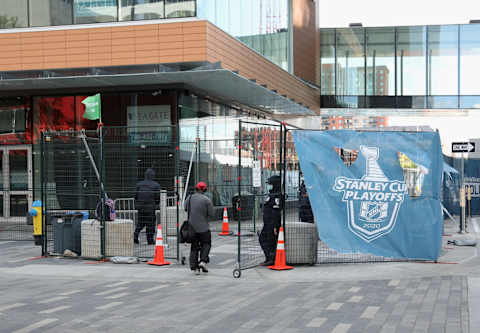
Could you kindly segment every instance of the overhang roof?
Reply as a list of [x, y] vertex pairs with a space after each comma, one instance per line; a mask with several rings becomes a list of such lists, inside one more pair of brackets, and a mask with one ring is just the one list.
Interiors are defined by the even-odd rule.
[[123, 87], [137, 87], [148, 86], [153, 87], [176, 86], [180, 85], [193, 91], [229, 104], [248, 107], [272, 114], [295, 115], [314, 115], [314, 112], [290, 99], [281, 95], [239, 75], [234, 72], [220, 68], [213, 63], [206, 66], [195, 67], [187, 70], [173, 70], [170, 66], [156, 65], [156, 71], [141, 70], [137, 72], [133, 70], [129, 71], [112, 72], [102, 69], [97, 70], [91, 69], [60, 71], [54, 71], [6, 72], [0, 73], [0, 95], [4, 94], [21, 93], [27, 91], [32, 94], [48, 91], [57, 92], [78, 89], [91, 89], [96, 91], [108, 88]]

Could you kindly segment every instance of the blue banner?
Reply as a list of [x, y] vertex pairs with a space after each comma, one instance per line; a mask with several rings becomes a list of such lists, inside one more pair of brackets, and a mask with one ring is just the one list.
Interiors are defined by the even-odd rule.
[[443, 162], [439, 134], [434, 132], [359, 132], [347, 130], [333, 131], [293, 131], [295, 146], [307, 188], [320, 238], [335, 250], [341, 253], [366, 253], [385, 257], [436, 260], [440, 253], [443, 222], [440, 201]]

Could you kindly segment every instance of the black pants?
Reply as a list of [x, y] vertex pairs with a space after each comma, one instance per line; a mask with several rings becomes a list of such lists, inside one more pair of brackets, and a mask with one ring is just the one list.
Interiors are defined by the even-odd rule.
[[211, 247], [211, 231], [206, 231], [208, 232], [195, 233], [194, 239], [191, 244], [190, 259], [190, 268], [193, 270], [197, 268], [200, 260], [208, 264], [209, 260], [209, 254]]
[[138, 240], [139, 235], [141, 231], [145, 226], [146, 230], [147, 241], [150, 245], [154, 243], [155, 225], [155, 213], [147, 212], [139, 212], [138, 218], [138, 222], [134, 233], [134, 239], [138, 241]]
[[275, 235], [273, 226], [264, 226], [260, 234], [259, 238], [259, 242], [264, 253], [267, 262], [268, 261], [274, 261], [277, 243], [278, 233]]

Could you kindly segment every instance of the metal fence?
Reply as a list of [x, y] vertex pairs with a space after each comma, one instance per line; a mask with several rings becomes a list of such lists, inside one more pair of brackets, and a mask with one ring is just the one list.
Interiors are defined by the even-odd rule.
[[[356, 253], [337, 253], [319, 238], [315, 223], [329, 223], [304, 217], [309, 208], [300, 168], [290, 129], [284, 123], [240, 121], [234, 139], [224, 140], [197, 139], [183, 142], [179, 140], [179, 128], [175, 126], [155, 127], [102, 127], [96, 131], [78, 131], [48, 132], [42, 133], [41, 154], [41, 184], [44, 207], [44, 254], [57, 255], [70, 255], [88, 258], [102, 258], [116, 256], [133, 256], [146, 259], [153, 257], [155, 248], [152, 239], [158, 225], [162, 226], [165, 257], [184, 263], [190, 247], [177, 242], [179, 226], [186, 218], [183, 203], [188, 194], [193, 192], [195, 184], [200, 180], [208, 183], [208, 193], [214, 204], [217, 214], [210, 223], [212, 234], [212, 254], [217, 262], [232, 264], [234, 276], [240, 276], [242, 270], [257, 266], [266, 259], [258, 241], [263, 225], [263, 204], [269, 193], [265, 183], [271, 175], [279, 175], [282, 181], [280, 195], [282, 202], [282, 222], [285, 232], [286, 255], [287, 263], [294, 264], [389, 261], [394, 259]], [[146, 169], [153, 169], [160, 188], [155, 216], [151, 221], [140, 214], [135, 200], [136, 184], [143, 179]], [[97, 206], [107, 198], [113, 199], [116, 216], [115, 221], [106, 221], [103, 216], [96, 218]], [[226, 212], [228, 223], [224, 218]]]

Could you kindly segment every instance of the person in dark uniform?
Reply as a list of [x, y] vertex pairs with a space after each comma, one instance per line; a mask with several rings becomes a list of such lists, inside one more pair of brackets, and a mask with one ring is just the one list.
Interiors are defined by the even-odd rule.
[[263, 228], [260, 234], [259, 239], [260, 244], [265, 256], [265, 260], [261, 265], [268, 266], [274, 264], [277, 239], [279, 230], [281, 225], [281, 181], [280, 176], [276, 175], [270, 177], [266, 183], [272, 186], [263, 207]]
[[160, 185], [154, 180], [155, 176], [155, 171], [149, 167], [145, 172], [144, 176], [144, 180], [137, 183], [136, 187], [135, 202], [135, 206], [138, 211], [138, 220], [134, 235], [134, 243], [138, 244], [139, 240], [138, 238], [141, 231], [144, 227], [146, 228], [147, 240], [148, 245], [155, 244], [154, 239], [156, 217], [155, 215], [155, 211], [160, 201]]
[[302, 179], [302, 182], [300, 186], [299, 201], [299, 217], [301, 222], [314, 223], [314, 216], [313, 214], [309, 197], [304, 181]]

